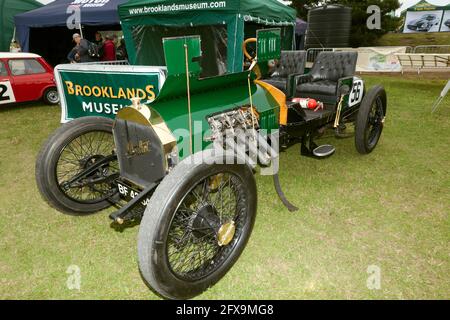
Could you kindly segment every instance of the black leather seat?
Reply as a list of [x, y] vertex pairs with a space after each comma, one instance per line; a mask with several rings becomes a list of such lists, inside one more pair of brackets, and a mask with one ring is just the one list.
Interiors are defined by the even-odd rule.
[[306, 51], [282, 51], [280, 60], [278, 65], [273, 72], [271, 77], [263, 80], [279, 89], [289, 96], [291, 95], [292, 91], [290, 88], [294, 85], [294, 80], [296, 76], [304, 74], [306, 62]]
[[302, 76], [296, 77], [296, 97], [307, 98], [313, 98], [321, 101], [326, 104], [336, 104], [339, 98], [338, 95], [338, 90], [340, 85], [344, 80], [354, 76], [355, 72], [358, 55], [357, 52], [320, 52], [309, 74]]
[[321, 80], [323, 81], [309, 82], [305, 83], [299, 86], [298, 85], [298, 90], [301, 90], [301, 92], [304, 92], [316, 94], [321, 94], [333, 96], [336, 94], [336, 88], [337, 82], [329, 80]]

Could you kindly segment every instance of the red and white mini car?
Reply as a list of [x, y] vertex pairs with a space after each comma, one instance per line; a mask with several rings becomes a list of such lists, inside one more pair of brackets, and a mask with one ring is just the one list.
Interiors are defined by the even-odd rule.
[[35, 101], [41, 99], [46, 103], [51, 105], [58, 104], [60, 100], [56, 87], [53, 69], [41, 56], [30, 53], [10, 53], [0, 52], [0, 105], [19, 102]]

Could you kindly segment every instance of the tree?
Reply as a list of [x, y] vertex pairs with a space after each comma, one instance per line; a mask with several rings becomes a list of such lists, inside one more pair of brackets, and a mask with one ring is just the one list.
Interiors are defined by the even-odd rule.
[[306, 21], [307, 19], [307, 15], [310, 8], [320, 6], [320, 4], [324, 1], [318, 0], [293, 0], [291, 6], [297, 10], [297, 16], [301, 18]]
[[[390, 31], [394, 31], [398, 29], [401, 19], [392, 15], [400, 6], [399, 0], [324, 0], [320, 1], [308, 0], [292, 0], [292, 6], [297, 9], [298, 15], [303, 18], [306, 18], [308, 9], [305, 7], [313, 7], [326, 4], [341, 4], [352, 8], [352, 26], [351, 31], [350, 44], [352, 47], [371, 46], [376, 45], [377, 40], [383, 35]], [[367, 12], [368, 6], [377, 5], [381, 10], [381, 29], [370, 30], [367, 26], [367, 20], [371, 14]]]

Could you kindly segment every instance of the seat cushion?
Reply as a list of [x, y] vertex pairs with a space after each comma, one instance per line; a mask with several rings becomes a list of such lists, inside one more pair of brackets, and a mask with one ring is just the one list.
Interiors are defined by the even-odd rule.
[[286, 78], [292, 74], [303, 74], [305, 69], [306, 59], [306, 51], [282, 51], [281, 54], [280, 62], [279, 66], [277, 70], [281, 78]]
[[337, 87], [337, 82], [332, 81], [328, 80], [319, 80], [321, 81], [310, 82], [302, 84], [300, 84], [297, 88], [297, 92], [304, 96], [306, 94], [317, 94], [334, 96], [336, 95]]
[[287, 79], [280, 78], [276, 77], [272, 77], [272, 78], [262, 80], [265, 82], [277, 88], [285, 93], [286, 93], [287, 87]]

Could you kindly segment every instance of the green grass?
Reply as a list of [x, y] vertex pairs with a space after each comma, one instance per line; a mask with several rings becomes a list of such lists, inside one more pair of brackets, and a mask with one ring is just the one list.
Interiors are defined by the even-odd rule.
[[450, 45], [450, 32], [435, 32], [433, 33], [413, 33], [409, 34], [399, 33], [390, 33], [385, 35], [378, 40], [378, 45], [381, 46], [412, 46], [412, 47], [424, 45]]
[[[450, 197], [450, 99], [446, 99], [437, 115], [430, 115], [430, 102], [436, 98], [445, 82], [437, 80], [408, 80], [392, 77], [366, 77], [368, 84], [383, 83], [389, 96], [389, 113], [385, 131], [379, 146], [373, 154], [364, 157], [357, 154], [352, 140], [323, 139], [337, 147], [337, 155], [321, 162], [301, 157], [296, 146], [282, 155], [282, 183], [288, 198], [301, 208], [298, 213], [290, 213], [278, 202], [270, 177], [258, 177], [259, 205], [257, 222], [248, 246], [239, 261], [226, 277], [200, 298], [209, 299], [450, 299], [449, 217]], [[0, 109], [0, 299], [157, 299], [142, 282], [137, 268], [136, 239], [138, 227], [118, 232], [111, 228], [107, 212], [83, 218], [65, 216], [50, 208], [40, 198], [34, 180], [35, 158], [43, 141], [59, 124], [59, 108], [37, 105], [27, 105]], [[81, 291], [71, 291], [66, 288], [67, 269], [71, 264], [81, 267]], [[367, 287], [367, 269], [371, 264], [381, 267], [381, 290], [370, 291]]]

